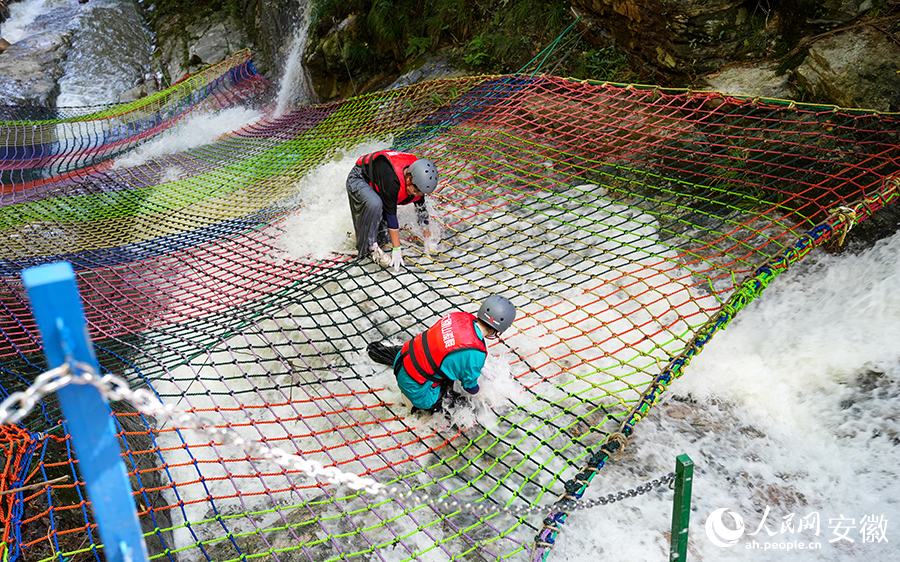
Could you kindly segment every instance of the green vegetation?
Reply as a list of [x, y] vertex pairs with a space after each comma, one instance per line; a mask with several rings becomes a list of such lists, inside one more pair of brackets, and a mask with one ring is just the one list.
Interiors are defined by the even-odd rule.
[[151, 8], [146, 12], [155, 28], [161, 23], [177, 15], [182, 26], [186, 26], [201, 21], [216, 13], [223, 13], [237, 21], [242, 21], [245, 14], [250, 13], [259, 0], [199, 0], [187, 2], [176, 0], [155, 0], [150, 3]]
[[574, 62], [578, 65], [569, 76], [587, 78], [597, 80], [615, 82], [627, 82], [631, 75], [626, 57], [611, 46], [599, 49], [591, 48], [580, 53]]
[[[309, 0], [312, 5], [307, 65], [324, 99], [355, 94], [385, 86], [391, 78], [416, 67], [429, 55], [440, 53], [455, 67], [473, 74], [538, 73], [614, 82], [636, 81], [624, 55], [612, 46], [591, 44], [585, 37], [586, 26], [578, 24], [567, 0], [355, 0]], [[255, 59], [259, 69], [272, 68], [285, 33], [290, 33], [290, 15], [302, 9], [302, 3], [286, 0], [263, 4], [262, 0], [147, 0], [140, 6], [159, 36], [171, 38], [191, 26], [221, 13], [240, 24], [255, 47]], [[263, 28], [260, 17], [264, 13], [284, 15], [285, 29]]]
[[626, 82], [630, 76], [625, 57], [610, 46], [596, 47], [583, 38], [583, 31], [572, 25], [576, 19], [565, 0], [433, 0], [429, 2], [418, 0], [316, 0], [313, 10], [311, 36], [314, 44], [323, 40], [339, 23], [354, 15], [354, 32], [341, 35], [342, 53], [364, 50], [372, 57], [344, 57], [350, 72], [365, 71], [364, 65], [378, 64], [384, 69], [391, 67], [402, 68], [416, 58], [438, 50], [449, 51], [456, 65], [481, 73], [541, 72], [582, 78]]

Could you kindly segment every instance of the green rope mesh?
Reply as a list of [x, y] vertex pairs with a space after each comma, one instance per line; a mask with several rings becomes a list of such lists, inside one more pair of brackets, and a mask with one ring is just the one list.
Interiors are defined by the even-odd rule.
[[[152, 560], [460, 560], [545, 558], [568, 514], [556, 500], [578, 498], [692, 358], [784, 269], [819, 246], [839, 244], [850, 227], [898, 198], [898, 119], [893, 115], [658, 88], [593, 83], [548, 76], [484, 76], [429, 82], [277, 114], [274, 87], [256, 74], [246, 52], [234, 58], [139, 102], [90, 109], [3, 108], [0, 209], [0, 369], [4, 394], [23, 390], [44, 368], [41, 346], [19, 275], [27, 267], [63, 259], [73, 263], [101, 367], [170, 403], [267, 445], [408, 490], [495, 506], [546, 505], [550, 516], [477, 515], [336, 488], [142, 414], [126, 403], [111, 404]], [[343, 180], [316, 180], [319, 171], [339, 161], [345, 176], [357, 154], [377, 143], [429, 157], [439, 166], [442, 181], [430, 204], [441, 241], [435, 254], [426, 254], [415, 226], [403, 230], [407, 269], [396, 274], [346, 252], [352, 240], [318, 240], [329, 252], [297, 254], [285, 249], [297, 223], [324, 199], [345, 205]], [[58, 404], [49, 396], [4, 441], [11, 452], [0, 490], [66, 477], [48, 488], [19, 490], [3, 496], [3, 557], [35, 561], [103, 557]], [[488, 294], [503, 294], [520, 310], [513, 327], [489, 348], [492, 372], [483, 375], [484, 392], [505, 390], [493, 403], [482, 396], [452, 418], [412, 415], [389, 371], [366, 358], [366, 343], [383, 339], [402, 342], [453, 310], [473, 311]], [[121, 160], [184, 129], [192, 117], [237, 108], [255, 112], [249, 124], [197, 148], [174, 150], [125, 166]]]

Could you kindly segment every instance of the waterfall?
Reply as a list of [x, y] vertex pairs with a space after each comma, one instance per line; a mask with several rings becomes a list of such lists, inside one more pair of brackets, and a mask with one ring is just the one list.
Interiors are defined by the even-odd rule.
[[[10, 5], [11, 17], [0, 25], [0, 36], [12, 44], [21, 43], [15, 57], [30, 56], [35, 47], [25, 51], [23, 45], [33, 43], [43, 36], [53, 37], [65, 35], [72, 47], [61, 45], [55, 67], [61, 70], [45, 86], [48, 91], [55, 81], [59, 88], [59, 95], [36, 101], [28, 90], [29, 80], [27, 75], [19, 80], [0, 80], [0, 91], [10, 90], [7, 103], [42, 103], [65, 107], [86, 106], [118, 102], [122, 94], [136, 86], [157, 70], [151, 64], [149, 37], [132, 0], [95, 0], [82, 4], [53, 0], [26, 0]], [[312, 1], [299, 0], [296, 4], [296, 24], [283, 56], [282, 75], [277, 96], [276, 115], [281, 115], [293, 105], [319, 102], [309, 74], [303, 63], [308, 42], [308, 29], [312, 11]], [[43, 75], [52, 76], [51, 70], [48, 66]], [[14, 71], [4, 67], [0, 75]]]
[[299, 12], [300, 16], [295, 28], [290, 47], [284, 65], [284, 70], [277, 97], [275, 116], [282, 116], [292, 105], [301, 104], [317, 103], [318, 99], [313, 87], [311, 77], [303, 62], [308, 42], [308, 31], [312, 9], [312, 2], [305, 0], [299, 0], [300, 6]]

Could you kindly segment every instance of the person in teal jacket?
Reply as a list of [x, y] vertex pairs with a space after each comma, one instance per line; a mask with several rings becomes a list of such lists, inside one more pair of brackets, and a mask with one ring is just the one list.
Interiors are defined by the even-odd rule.
[[400, 389], [413, 405], [413, 411], [422, 410], [433, 413], [452, 403], [459, 397], [453, 389], [453, 381], [459, 381], [463, 389], [470, 394], [477, 394], [480, 389], [478, 381], [487, 356], [486, 340], [496, 338], [512, 324], [516, 314], [516, 308], [504, 297], [494, 295], [487, 298], [476, 315], [460, 312], [453, 312], [443, 317], [425, 332], [416, 336], [401, 346], [386, 345], [381, 342], [374, 342], [368, 345], [368, 354], [375, 362], [392, 366]]

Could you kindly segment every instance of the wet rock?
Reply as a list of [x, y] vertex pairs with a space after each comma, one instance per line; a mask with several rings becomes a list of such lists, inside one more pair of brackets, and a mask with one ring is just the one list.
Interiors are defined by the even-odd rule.
[[[351, 15], [333, 27], [321, 41], [316, 45], [314, 50], [308, 54], [306, 63], [310, 68], [320, 73], [347, 74], [349, 65], [344, 52], [344, 45], [351, 45], [356, 41], [357, 27], [356, 23], [357, 19], [355, 15]], [[348, 70], [353, 71], [352, 66]]]
[[325, 101], [348, 97], [369, 91], [370, 84], [375, 83], [383, 86], [387, 77], [369, 63], [375, 58], [372, 49], [358, 38], [357, 16], [351, 15], [335, 25], [318, 41], [310, 45], [304, 63], [314, 78], [313, 83], [318, 99]]
[[161, 43], [162, 56], [172, 84], [188, 74], [196, 72], [202, 68], [221, 62], [233, 54], [243, 49], [251, 47], [249, 39], [241, 26], [222, 15], [201, 24], [188, 26], [183, 33], [168, 36], [168, 40]]
[[650, 80], [663, 85], [683, 85], [693, 76], [718, 69], [727, 63], [766, 55], [777, 28], [776, 20], [769, 21], [766, 14], [758, 10], [748, 10], [742, 0], [652, 0], [648, 1], [628, 0], [570, 0], [584, 20], [589, 32], [587, 36], [602, 46], [613, 44], [620, 50], [628, 54], [631, 65]]
[[764, 62], [756, 64], [752, 64], [730, 67], [716, 73], [704, 77], [699, 85], [704, 88], [720, 92], [728, 95], [784, 99], [795, 99], [797, 92], [792, 86], [789, 75], [785, 73], [779, 73], [776, 64], [769, 62]]
[[3, 79], [0, 83], [0, 104], [11, 105], [34, 105], [48, 107], [54, 106], [59, 92], [58, 81], [63, 74], [61, 63], [67, 49], [71, 43], [72, 33], [47, 33], [27, 38], [12, 45], [0, 54], [0, 75]]
[[717, 70], [729, 64], [779, 56], [796, 47], [805, 38], [832, 31], [865, 14], [874, 7], [872, 0], [788, 0], [784, 2], [746, 2], [741, 0], [568, 0], [583, 18], [581, 24], [588, 39], [601, 46], [613, 44], [628, 55], [633, 67], [655, 83], [683, 86], [694, 77]]
[[39, 16], [25, 28], [23, 38], [11, 44], [0, 53], [0, 104], [54, 107], [59, 93], [58, 81], [64, 72], [62, 64], [72, 43], [82, 10], [77, 5], [63, 5], [57, 9]]
[[768, 60], [730, 66], [718, 72], [697, 79], [696, 86], [732, 95], [783, 99], [833, 105], [845, 108], [871, 109], [888, 112], [900, 111], [900, 46], [890, 36], [877, 27], [859, 26], [840, 32], [831, 33], [808, 44], [805, 56], [796, 57], [793, 66], [780, 65], [778, 61]]
[[145, 76], [137, 85], [121, 94], [118, 99], [119, 102], [128, 102], [140, 99], [159, 91], [164, 87], [161, 74], [151, 74]]
[[863, 108], [889, 112], [900, 112], [900, 47], [890, 35], [871, 27], [859, 27], [818, 40], [810, 46], [808, 55], [795, 71], [797, 82], [809, 98], [847, 108]]
[[421, 65], [405, 73], [395, 80], [387, 89], [393, 89], [429, 80], [433, 80], [445, 78], [451, 78], [465, 76], [464, 72], [452, 66], [445, 56], [436, 55], [427, 58]]

